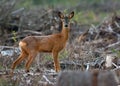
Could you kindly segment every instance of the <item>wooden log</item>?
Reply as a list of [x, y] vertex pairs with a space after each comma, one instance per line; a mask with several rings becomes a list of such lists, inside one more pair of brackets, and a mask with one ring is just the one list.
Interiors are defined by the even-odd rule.
[[85, 72], [81, 71], [69, 71], [61, 72], [58, 78], [56, 86], [117, 86], [117, 82], [116, 81], [113, 73], [109, 71], [104, 71], [94, 70], [90, 72], [89, 71]]

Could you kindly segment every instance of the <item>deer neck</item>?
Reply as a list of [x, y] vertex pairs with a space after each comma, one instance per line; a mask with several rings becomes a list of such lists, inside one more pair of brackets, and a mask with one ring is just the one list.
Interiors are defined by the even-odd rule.
[[63, 27], [61, 32], [62, 38], [63, 36], [64, 41], [67, 41], [69, 36], [69, 27]]

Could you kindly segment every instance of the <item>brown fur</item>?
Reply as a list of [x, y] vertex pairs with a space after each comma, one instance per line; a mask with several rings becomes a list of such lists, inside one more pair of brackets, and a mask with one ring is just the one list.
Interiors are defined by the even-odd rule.
[[[26, 72], [28, 72], [31, 64], [36, 56], [39, 52], [48, 52], [52, 53], [54, 61], [54, 65], [56, 73], [57, 72], [59, 72], [60, 68], [60, 66], [58, 56], [59, 52], [64, 48], [68, 39], [70, 26], [68, 21], [68, 26], [66, 27], [64, 26], [66, 23], [64, 25], [64, 21], [63, 22], [62, 29], [61, 33], [49, 35], [47, 36], [29, 36], [20, 41], [19, 45], [21, 49], [21, 53], [19, 57], [13, 62], [12, 67], [12, 73], [13, 71], [18, 64], [26, 57], [28, 58], [28, 60], [25, 66], [26, 70]], [[62, 21], [63, 19], [64, 20], [64, 16], [60, 11], [59, 14], [58, 14]], [[73, 17], [74, 13], [73, 11], [68, 17], [68, 19], [71, 19]]]

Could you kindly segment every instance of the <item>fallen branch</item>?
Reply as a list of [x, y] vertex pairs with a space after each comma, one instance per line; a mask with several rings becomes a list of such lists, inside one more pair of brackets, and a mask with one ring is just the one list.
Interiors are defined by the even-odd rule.
[[118, 41], [118, 42], [111, 44], [106, 47], [105, 48], [105, 49], [110, 48], [116, 46], [120, 44], [120, 41]]
[[10, 14], [14, 15], [22, 11], [24, 11], [24, 8], [20, 8], [20, 9], [14, 11]]
[[42, 35], [42, 33], [37, 31], [29, 30], [25, 30], [22, 32], [27, 32], [39, 35]]
[[18, 49], [18, 47], [8, 46], [0, 46], [0, 49], [8, 48], [13, 49]]
[[120, 66], [119, 66], [112, 62], [112, 65], [116, 67], [117, 68], [119, 68]]
[[116, 68], [112, 69], [112, 71], [120, 70], [120, 66], [119, 66]]
[[54, 83], [52, 83], [44, 74], [43, 77], [49, 84], [53, 84], [54, 85]]
[[86, 71], [88, 71], [90, 68], [90, 63], [87, 63]]

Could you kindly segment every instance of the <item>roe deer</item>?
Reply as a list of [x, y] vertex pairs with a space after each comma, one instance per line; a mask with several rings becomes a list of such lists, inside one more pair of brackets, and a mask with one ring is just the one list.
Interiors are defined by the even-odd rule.
[[59, 33], [54, 34], [46, 36], [29, 36], [20, 41], [19, 46], [21, 49], [21, 53], [19, 57], [13, 62], [11, 69], [13, 70], [11, 72], [12, 74], [15, 68], [21, 61], [27, 57], [27, 61], [25, 65], [26, 72], [29, 72], [29, 69], [31, 64], [35, 58], [38, 53], [41, 52], [47, 52], [52, 53], [53, 58], [54, 62], [54, 67], [56, 72], [59, 72], [60, 70], [60, 66], [58, 56], [59, 52], [64, 48], [68, 39], [70, 26], [70, 19], [74, 16], [74, 12], [72, 12], [67, 16], [60, 12], [58, 12], [58, 16], [59, 16], [62, 22], [62, 31]]

